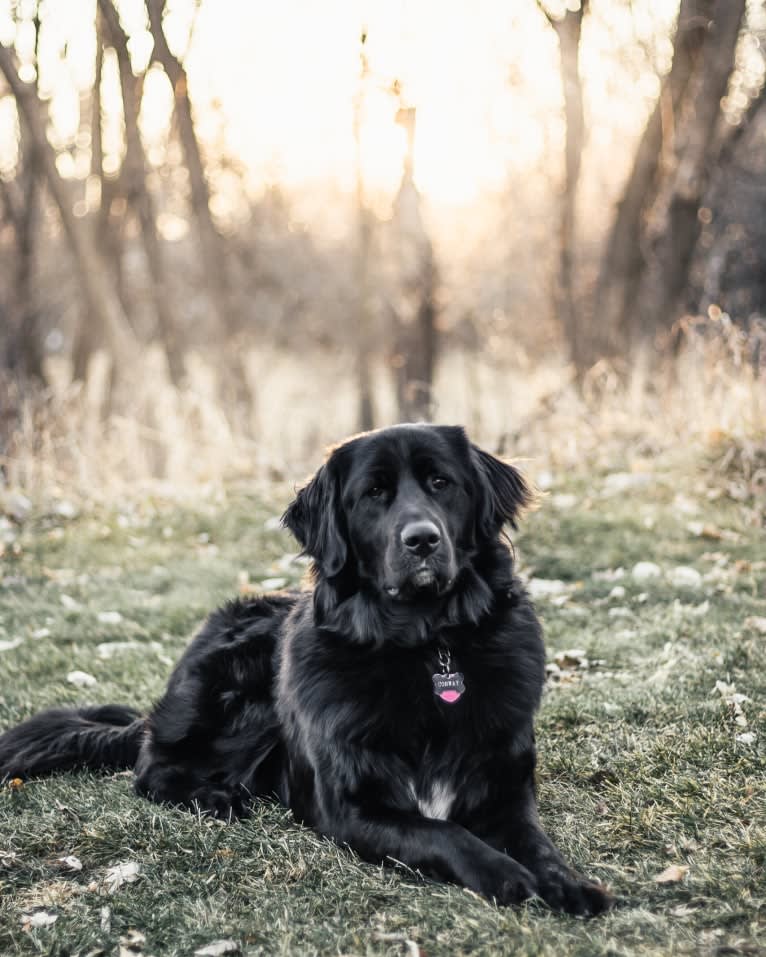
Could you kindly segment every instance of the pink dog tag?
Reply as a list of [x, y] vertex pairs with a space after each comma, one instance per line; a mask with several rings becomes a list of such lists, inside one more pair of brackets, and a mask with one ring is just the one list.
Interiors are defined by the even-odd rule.
[[450, 704], [457, 702], [465, 691], [464, 675], [460, 672], [451, 672], [451, 656], [449, 650], [445, 648], [439, 648], [438, 654], [442, 672], [431, 675], [435, 694], [442, 700]]
[[459, 700], [465, 690], [464, 675], [459, 672], [444, 674], [434, 674], [432, 677], [434, 688], [434, 693], [444, 701], [451, 704]]

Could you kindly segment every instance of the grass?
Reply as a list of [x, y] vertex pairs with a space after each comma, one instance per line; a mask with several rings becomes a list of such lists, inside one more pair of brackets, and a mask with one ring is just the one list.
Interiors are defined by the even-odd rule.
[[[0, 788], [0, 954], [79, 956], [126, 953], [185, 956], [214, 940], [233, 939], [244, 954], [407, 954], [484, 954], [571, 955], [766, 954], [766, 637], [758, 628], [766, 613], [766, 552], [752, 505], [717, 493], [720, 482], [702, 472], [656, 463], [648, 481], [617, 493], [598, 475], [560, 475], [539, 511], [528, 516], [517, 545], [522, 566], [531, 577], [561, 580], [560, 595], [538, 600], [550, 656], [579, 648], [587, 658], [569, 655], [547, 691], [538, 723], [540, 795], [543, 821], [570, 861], [610, 885], [624, 902], [611, 915], [587, 923], [556, 915], [537, 905], [502, 910], [456, 887], [431, 883], [404, 869], [373, 867], [293, 823], [287, 810], [262, 804], [247, 822], [230, 826], [141, 801], [132, 795], [130, 775], [67, 775]], [[73, 518], [61, 518], [51, 501], [35, 508], [21, 527], [6, 527], [0, 598], [0, 642], [22, 641], [0, 652], [0, 728], [50, 703], [118, 701], [144, 707], [160, 693], [170, 668], [204, 613], [247, 581], [300, 578], [303, 568], [284, 559], [295, 546], [273, 523], [285, 500], [234, 487], [181, 503], [150, 497], [116, 506], [90, 505]], [[141, 866], [137, 880], [109, 892], [104, 881], [108, 868], [130, 860]], [[672, 569], [689, 565], [703, 576], [697, 588], [673, 584]], [[655, 561], [663, 574], [639, 583], [630, 575], [635, 561]], [[715, 691], [718, 680], [748, 697], [740, 706], [747, 726], [738, 725], [730, 691]], [[83, 690], [65, 678], [75, 668], [93, 675], [98, 683]], [[672, 865], [689, 869], [680, 881], [658, 884], [655, 877]], [[48, 927], [29, 926], [35, 913], [57, 917]], [[130, 930], [144, 934], [145, 943], [127, 951]], [[59, 858], [77, 856], [83, 869], [71, 871]]]

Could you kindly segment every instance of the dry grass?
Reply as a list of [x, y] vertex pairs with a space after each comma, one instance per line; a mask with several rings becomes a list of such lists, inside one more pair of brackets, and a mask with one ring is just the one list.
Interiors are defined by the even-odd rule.
[[[249, 375], [254, 401], [246, 420], [225, 415], [218, 402], [215, 376], [202, 355], [190, 355], [188, 385], [180, 392], [168, 386], [159, 353], [149, 350], [139, 378], [124, 383], [115, 414], [103, 416], [104, 360], [94, 362], [87, 387], [70, 385], [65, 361], [51, 363], [51, 394], [19, 402], [20, 412], [4, 456], [8, 483], [37, 495], [58, 487], [71, 495], [108, 498], [145, 485], [178, 492], [242, 477], [293, 481], [308, 473], [319, 462], [324, 448], [356, 430], [354, 355], [317, 351], [308, 358], [265, 347], [249, 355]], [[476, 442], [509, 455], [531, 459], [536, 473], [563, 468], [584, 472], [614, 468], [640, 470], [657, 455], [693, 452], [707, 456], [724, 473], [741, 475], [754, 495], [766, 484], [763, 449], [766, 445], [766, 367], [753, 361], [751, 340], [730, 323], [721, 321], [687, 331], [677, 357], [660, 367], [645, 354], [628, 369], [602, 361], [586, 375], [581, 389], [576, 388], [572, 371], [559, 356], [533, 359], [518, 349], [501, 355], [448, 352], [440, 362], [434, 394], [434, 421], [464, 423]], [[378, 421], [382, 426], [396, 420], [394, 399], [385, 367], [374, 370], [374, 394]]]

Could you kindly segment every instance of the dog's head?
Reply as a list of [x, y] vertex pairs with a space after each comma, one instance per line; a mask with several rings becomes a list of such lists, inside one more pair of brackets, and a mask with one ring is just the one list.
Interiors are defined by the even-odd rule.
[[327, 581], [347, 579], [375, 591], [384, 602], [418, 602], [446, 595], [481, 548], [496, 543], [504, 523], [514, 524], [518, 511], [530, 501], [530, 491], [518, 470], [471, 444], [460, 426], [401, 425], [361, 435], [339, 445], [288, 508], [282, 520], [316, 564], [319, 577]]

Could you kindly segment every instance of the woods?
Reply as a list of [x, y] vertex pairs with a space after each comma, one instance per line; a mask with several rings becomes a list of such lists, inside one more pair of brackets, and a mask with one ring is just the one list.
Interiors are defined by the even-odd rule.
[[[50, 361], [62, 366], [55, 381], [88, 384], [93, 356], [106, 355], [110, 369], [101, 414], [123, 414], [147, 349], [161, 351], [165, 379], [180, 395], [194, 386], [188, 360], [196, 355], [216, 382], [216, 400], [231, 429], [258, 440], [258, 355], [277, 347], [301, 359], [311, 348], [348, 357], [346, 380], [355, 388], [356, 427], [439, 416], [435, 390], [442, 358], [464, 354], [502, 365], [520, 341], [529, 356], [559, 354], [580, 381], [602, 360], [623, 375], [641, 354], [671, 360], [689, 329], [700, 331], [723, 313], [744, 333], [758, 375], [764, 310], [764, 248], [754, 207], [764, 180], [758, 144], [763, 138], [763, 5], [709, 0], [681, 0], [674, 17], [645, 24], [634, 10], [632, 47], [619, 32], [626, 22], [602, 4], [529, 3], [517, 21], [542, 44], [555, 36], [560, 106], [534, 123], [563, 125], [558, 149], [546, 151], [548, 183], [537, 195], [538, 215], [523, 223], [501, 228], [498, 211], [487, 213], [476, 237], [487, 252], [471, 283], [459, 283], [475, 252], [434, 211], [420, 184], [421, 119], [416, 86], [387, 69], [366, 26], [350, 55], [358, 57], [348, 131], [355, 183], [340, 208], [333, 238], [298, 215], [288, 189], [277, 182], [253, 192], [246, 169], [224, 144], [211, 142], [208, 99], [200, 113], [185, 61], [194, 48], [200, 4], [192, 1], [168, 13], [164, 0], [149, 0], [128, 18], [114, 0], [97, 0], [77, 28], [91, 31], [91, 81], [75, 90], [79, 112], [68, 142], [56, 133], [50, 89], [39, 85], [46, 68], [46, 10], [34, 3], [13, 5], [0, 50], [0, 102], [14, 107], [18, 139], [0, 174], [4, 422], [15, 420], [24, 396], [41, 395], [52, 385]], [[593, 207], [594, 190], [606, 169], [591, 143], [606, 132], [593, 124], [593, 85], [583, 67], [583, 48], [592, 29], [621, 39], [616, 55], [658, 90], [640, 133], [614, 155], [623, 170], [611, 200]], [[370, 164], [384, 136], [401, 138], [389, 162], [386, 198]], [[529, 253], [541, 264], [534, 284], [513, 252], [526, 224]], [[540, 335], [501, 289], [521, 286]], [[164, 133], [147, 133], [147, 117], [164, 108]], [[492, 330], [498, 315], [505, 331], [499, 341]], [[57, 49], [62, 63], [70, 55], [65, 44]], [[480, 347], [490, 338], [499, 345], [488, 352]], [[556, 221], [549, 234], [537, 224]], [[508, 190], [519, 177], [508, 170]]]

